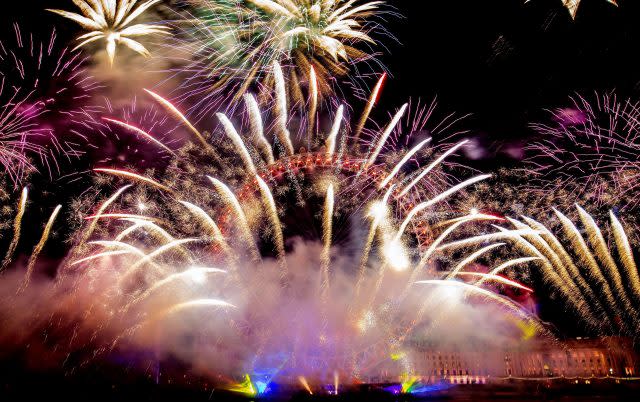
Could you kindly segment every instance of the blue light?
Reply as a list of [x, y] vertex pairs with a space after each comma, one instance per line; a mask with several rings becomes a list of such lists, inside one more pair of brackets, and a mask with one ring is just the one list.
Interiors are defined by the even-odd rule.
[[265, 394], [271, 391], [271, 389], [268, 382], [258, 381], [256, 381], [255, 384], [258, 394], [261, 395]]
[[400, 394], [402, 390], [402, 385], [400, 384], [393, 384], [395, 385], [388, 386], [383, 388], [385, 391], [394, 394]]
[[417, 395], [425, 394], [445, 390], [453, 387], [455, 385], [448, 383], [436, 383], [438, 384], [427, 385], [421, 384], [417, 384], [411, 389], [410, 394]]

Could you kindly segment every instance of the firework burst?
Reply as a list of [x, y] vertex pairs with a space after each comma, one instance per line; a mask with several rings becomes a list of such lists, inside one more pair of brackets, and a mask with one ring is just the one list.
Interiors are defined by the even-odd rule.
[[[197, 99], [199, 105], [207, 108], [217, 105], [216, 98], [232, 97], [236, 100], [249, 90], [260, 93], [258, 100], [264, 104], [278, 79], [271, 66], [277, 61], [283, 68], [283, 77], [287, 81], [290, 99], [300, 105], [311, 102], [310, 110], [314, 108], [313, 104], [334, 93], [335, 85], [339, 79], [346, 78], [353, 65], [360, 62], [375, 62], [375, 56], [366, 49], [376, 44], [372, 34], [384, 30], [378, 21], [382, 13], [383, 1], [305, 0], [188, 0], [191, 10], [185, 18], [191, 25], [179, 20], [176, 26], [184, 28], [186, 39], [180, 43], [180, 48], [186, 51], [186, 57], [194, 61], [179, 72], [189, 74], [182, 88], [186, 91], [185, 98]], [[308, 90], [309, 100], [302, 95]]]
[[76, 47], [76, 49], [99, 40], [104, 40], [106, 44], [106, 50], [110, 63], [113, 64], [117, 45], [121, 44], [144, 56], [149, 56], [148, 50], [139, 42], [131, 38], [157, 34], [167, 34], [167, 27], [157, 24], [149, 24], [143, 23], [133, 24], [133, 22], [152, 7], [160, 2], [160, 0], [148, 0], [143, 2], [138, 0], [72, 0], [80, 10], [80, 14], [57, 9], [47, 10], [79, 23], [81, 27], [89, 32], [76, 38], [80, 42]]
[[99, 85], [85, 72], [83, 55], [58, 44], [57, 33], [54, 28], [48, 37], [40, 38], [32, 33], [22, 32], [18, 24], [13, 24], [12, 35], [0, 41], [0, 163], [16, 188], [26, 174], [44, 168], [51, 174], [59, 169], [60, 155], [69, 158], [81, 154], [79, 145], [87, 142], [87, 138], [82, 134], [72, 129], [70, 121], [81, 114], [88, 114], [96, 111], [88, 104], [94, 91]]
[[[572, 99], [573, 107], [558, 109], [551, 112], [552, 122], [532, 125], [538, 135], [537, 140], [525, 148], [528, 155], [525, 161], [528, 167], [527, 171], [532, 177], [527, 186], [527, 191], [541, 193], [548, 192], [553, 194], [561, 192], [572, 194], [575, 202], [581, 197], [598, 206], [604, 205], [610, 208], [636, 208], [638, 200], [638, 178], [640, 174], [640, 109], [638, 104], [629, 100], [620, 100], [611, 95], [601, 95], [591, 102], [580, 96]], [[629, 196], [620, 197], [621, 193]]]
[[[10, 179], [14, 186], [18, 185], [26, 174], [35, 169], [28, 155], [33, 154], [46, 157], [46, 149], [35, 142], [42, 137], [48, 137], [50, 132], [39, 128], [32, 122], [42, 111], [37, 107], [25, 106], [26, 100], [11, 96], [6, 104], [0, 105], [0, 164], [3, 168], [4, 172]], [[0, 91], [0, 96], [4, 94]]]

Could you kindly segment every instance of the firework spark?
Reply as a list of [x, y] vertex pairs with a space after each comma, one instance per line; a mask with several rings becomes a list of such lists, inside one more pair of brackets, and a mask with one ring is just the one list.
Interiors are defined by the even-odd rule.
[[[25, 106], [24, 100], [15, 101], [11, 98], [8, 103], [0, 107], [0, 164], [5, 172], [13, 183], [17, 185], [29, 171], [34, 170], [34, 166], [26, 154], [33, 153], [37, 155], [46, 155], [46, 150], [35, 141], [38, 137], [50, 135], [48, 131], [39, 129], [30, 121], [41, 112], [38, 107], [31, 107], [27, 106], [25, 111], [20, 110]], [[0, 89], [3, 89], [3, 84]]]
[[117, 45], [121, 44], [146, 57], [150, 55], [148, 51], [140, 42], [131, 38], [156, 34], [167, 34], [167, 27], [158, 24], [132, 23], [153, 6], [158, 4], [161, 0], [148, 0], [143, 2], [138, 0], [74, 0], [74, 4], [80, 9], [80, 14], [57, 9], [48, 9], [48, 11], [58, 14], [75, 22], [89, 32], [76, 38], [80, 42], [76, 47], [76, 49], [99, 40], [104, 40], [106, 44], [106, 50], [110, 63], [113, 64]]

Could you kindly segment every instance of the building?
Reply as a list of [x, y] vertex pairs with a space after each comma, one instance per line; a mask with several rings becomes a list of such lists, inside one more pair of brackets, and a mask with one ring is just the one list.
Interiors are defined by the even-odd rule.
[[626, 378], [638, 376], [640, 372], [640, 360], [630, 339], [618, 337], [605, 337], [601, 338], [577, 338], [563, 341], [537, 340], [526, 342], [516, 347], [500, 349], [469, 345], [461, 347], [422, 347], [414, 353], [415, 374], [426, 382], [435, 382], [444, 381], [456, 384], [483, 384], [495, 380], [509, 378], [536, 379], [545, 378]]
[[630, 377], [638, 375], [639, 366], [639, 360], [630, 339], [618, 337], [604, 337], [602, 338], [576, 338], [561, 342], [541, 341], [536, 341], [528, 348], [520, 350], [505, 351], [505, 376], [520, 377]]

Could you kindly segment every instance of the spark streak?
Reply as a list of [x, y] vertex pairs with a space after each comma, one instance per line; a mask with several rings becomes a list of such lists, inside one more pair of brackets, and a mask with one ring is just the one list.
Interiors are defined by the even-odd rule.
[[241, 206], [236, 197], [226, 184], [215, 178], [208, 176], [209, 179], [225, 201], [231, 206], [239, 221], [239, 227], [247, 245], [250, 249], [252, 257], [256, 260], [260, 260], [260, 254], [257, 247], [245, 214]]
[[331, 260], [331, 255], [330, 255], [332, 240], [332, 225], [334, 206], [334, 193], [333, 186], [331, 183], [327, 189], [324, 212], [323, 225], [323, 241], [324, 245], [321, 256], [322, 271], [322, 287], [324, 290], [325, 296], [328, 295], [329, 281], [329, 268]]
[[232, 256], [229, 246], [221, 231], [218, 226], [209, 214], [208, 214], [201, 208], [191, 203], [184, 201], [179, 201], [183, 205], [197, 217], [198, 217], [205, 227], [211, 231], [212, 238], [214, 242], [221, 246], [224, 252], [230, 257]]
[[13, 231], [13, 237], [1, 266], [0, 267], [0, 273], [11, 263], [12, 258], [17, 246], [20, 239], [22, 220], [26, 209], [26, 205], [28, 196], [28, 188], [24, 187], [22, 191], [17, 214], [16, 215], [14, 220]]
[[380, 189], [385, 188], [398, 173], [403, 166], [425, 145], [431, 141], [431, 138], [427, 138], [421, 142], [407, 153], [399, 163], [397, 163], [393, 170], [392, 170], [378, 187]]
[[406, 111], [408, 104], [405, 103], [395, 115], [391, 121], [385, 129], [381, 134], [377, 140], [377, 144], [365, 164], [366, 167], [373, 165], [378, 157], [389, 136], [401, 119]]
[[455, 152], [469, 141], [467, 140], [463, 140], [444, 153], [427, 167], [421, 171], [421, 173], [408, 185], [401, 191], [399, 196], [402, 197], [404, 196], [417, 184], [432, 170], [449, 156]]
[[162, 148], [174, 156], [176, 156], [175, 152], [160, 141], [158, 140], [149, 133], [139, 128], [125, 122], [105, 117], [103, 117], [103, 120], [110, 122], [114, 124], [125, 128], [134, 132], [135, 133], [140, 135]]
[[24, 290], [29, 285], [33, 272], [36, 262], [40, 253], [44, 247], [49, 237], [52, 228], [56, 218], [58, 214], [62, 207], [62, 205], [58, 205], [54, 210], [49, 219], [44, 229], [40, 240], [34, 249], [29, 259], [27, 266], [27, 271], [24, 278], [24, 281], [20, 289], [20, 291]]
[[131, 172], [123, 170], [118, 169], [102, 168], [95, 168], [93, 171], [100, 172], [123, 177], [146, 183], [151, 185], [157, 188], [167, 192], [171, 192], [173, 191], [169, 188], [147, 177]]
[[494, 281], [502, 284], [530, 292], [534, 290], [521, 284], [499, 275], [490, 274], [473, 272], [459, 272], [456, 276], [468, 276], [477, 277], [481, 279], [474, 285], [478, 286], [487, 281]]
[[222, 113], [217, 113], [216, 115], [223, 126], [226, 134], [228, 138], [232, 141], [240, 155], [248, 171], [247, 174], [252, 176], [256, 174], [256, 169], [250, 154], [244, 143], [242, 139], [229, 119]]
[[342, 124], [344, 108], [344, 106], [340, 105], [337, 111], [332, 128], [326, 142], [327, 154], [328, 157], [332, 157], [335, 152], [337, 137], [339, 131]]
[[494, 249], [505, 245], [505, 243], [495, 243], [482, 248], [474, 252], [457, 264], [455, 268], [447, 275], [445, 279], [450, 279], [455, 276], [466, 266], [474, 261], [482, 255]]
[[454, 186], [438, 195], [430, 200], [423, 202], [419, 204], [411, 210], [403, 222], [397, 233], [396, 238], [400, 238], [404, 233], [408, 225], [415, 216], [431, 206], [443, 200], [449, 196], [468, 186], [491, 177], [491, 175], [481, 175], [469, 179]]
[[143, 89], [172, 114], [178, 118], [187, 128], [195, 134], [197, 138], [206, 148], [210, 148], [211, 146], [203, 136], [177, 108], [170, 102], [164, 98], [154, 92], [147, 89]]
[[274, 164], [274, 158], [271, 146], [264, 136], [263, 122], [258, 104], [253, 95], [249, 94], [245, 94], [244, 97], [246, 107], [249, 118], [253, 140], [258, 146], [269, 164]]
[[299, 379], [299, 381], [306, 391], [311, 395], [313, 395], [313, 393], [305, 377], [301, 376], [297, 378]]
[[282, 269], [282, 275], [286, 274], [286, 266], [284, 242], [284, 238], [281, 225], [276, 206], [273, 196], [269, 187], [259, 176], [255, 176], [260, 190], [263, 202], [264, 203], [273, 228], [273, 232], [277, 253]]
[[387, 74], [383, 73], [378, 81], [371, 94], [368, 100], [364, 111], [356, 127], [354, 134], [355, 140], [359, 139], [360, 135], [369, 116], [379, 97], [380, 91], [385, 80]]
[[274, 62], [273, 69], [274, 73], [275, 85], [276, 107], [275, 107], [277, 118], [277, 135], [281, 145], [283, 146], [287, 155], [293, 155], [295, 152], [290, 138], [290, 134], [287, 125], [287, 102], [285, 82], [280, 65], [276, 62]]

